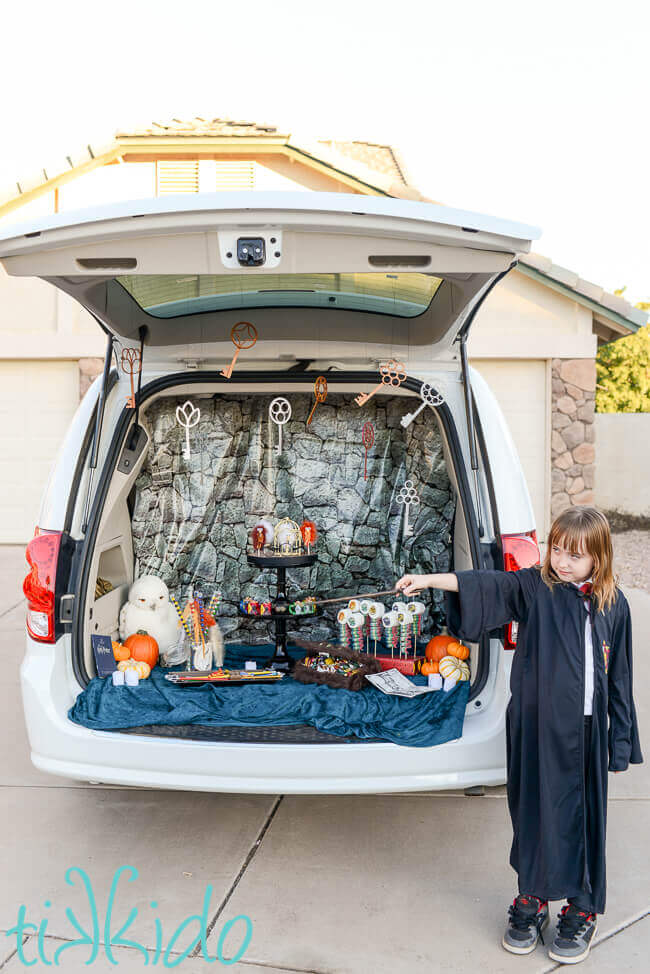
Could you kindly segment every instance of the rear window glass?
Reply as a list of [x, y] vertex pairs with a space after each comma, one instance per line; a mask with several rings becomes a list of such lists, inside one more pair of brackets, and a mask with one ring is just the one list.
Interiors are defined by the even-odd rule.
[[282, 306], [294, 307], [340, 308], [404, 317], [415, 317], [426, 310], [442, 282], [441, 278], [425, 273], [374, 273], [307, 274], [167, 275], [129, 275], [117, 277], [117, 281], [146, 313], [156, 317], [167, 318], [220, 310]]

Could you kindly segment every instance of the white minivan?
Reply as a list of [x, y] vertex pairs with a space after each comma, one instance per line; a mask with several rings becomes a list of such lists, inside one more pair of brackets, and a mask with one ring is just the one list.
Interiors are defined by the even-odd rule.
[[[493, 631], [470, 648], [471, 682], [461, 738], [436, 746], [416, 747], [323, 733], [309, 726], [235, 727], [150, 725], [120, 730], [93, 730], [70, 720], [67, 713], [96, 672], [90, 638], [95, 632], [117, 638], [119, 613], [134, 579], [147, 571], [167, 579], [170, 590], [198, 581], [228, 589], [231, 601], [220, 620], [227, 640], [237, 639], [246, 624], [237, 613], [236, 598], [257, 581], [245, 558], [249, 531], [259, 514], [311, 517], [320, 531], [318, 569], [302, 579], [320, 596], [363, 593], [391, 586], [400, 571], [525, 567], [539, 560], [531, 502], [513, 442], [494, 395], [467, 362], [467, 337], [482, 302], [539, 234], [533, 227], [431, 204], [346, 194], [253, 192], [178, 196], [116, 204], [5, 228], [0, 235], [0, 258], [7, 274], [43, 278], [84, 306], [107, 336], [105, 366], [77, 409], [49, 478], [34, 538], [27, 547], [27, 636], [21, 683], [32, 761], [41, 770], [79, 780], [161, 788], [258, 793], [381, 793], [481, 787], [505, 782], [505, 718], [514, 627]], [[295, 409], [279, 453], [276, 429], [264, 421], [270, 398], [289, 397]], [[408, 474], [421, 492], [407, 531], [395, 491]], [[174, 409], [188, 400], [200, 408], [204, 426], [188, 432], [175, 425]], [[306, 419], [317, 377], [325, 377], [328, 393], [308, 427]], [[381, 385], [380, 366], [390, 360], [404, 364], [404, 381]], [[231, 374], [236, 327], [253, 324], [258, 341], [243, 341]], [[360, 424], [372, 416], [378, 438], [368, 454], [359, 439]], [[122, 365], [139, 350], [143, 367], [134, 384]], [[432, 632], [444, 623], [444, 605], [431, 597]]]

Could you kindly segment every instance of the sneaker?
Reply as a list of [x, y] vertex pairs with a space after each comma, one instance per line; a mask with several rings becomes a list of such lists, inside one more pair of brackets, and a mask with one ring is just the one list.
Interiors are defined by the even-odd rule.
[[548, 903], [533, 895], [521, 894], [515, 898], [508, 910], [509, 918], [507, 927], [502, 942], [503, 947], [510, 952], [518, 954], [526, 954], [532, 952], [535, 948], [539, 939], [544, 943], [542, 931], [549, 919]]
[[566, 904], [558, 915], [558, 924], [555, 938], [549, 950], [549, 958], [562, 963], [577, 963], [585, 959], [589, 953], [592, 942], [597, 929], [597, 914], [579, 910], [574, 904]]

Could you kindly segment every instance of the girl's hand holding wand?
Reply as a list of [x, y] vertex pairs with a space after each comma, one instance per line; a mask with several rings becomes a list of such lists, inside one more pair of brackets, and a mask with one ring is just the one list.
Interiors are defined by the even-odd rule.
[[403, 591], [406, 596], [412, 595], [426, 588], [433, 588], [440, 589], [445, 591], [458, 592], [458, 581], [455, 573], [437, 573], [428, 575], [420, 574], [406, 574], [396, 582], [396, 590]]

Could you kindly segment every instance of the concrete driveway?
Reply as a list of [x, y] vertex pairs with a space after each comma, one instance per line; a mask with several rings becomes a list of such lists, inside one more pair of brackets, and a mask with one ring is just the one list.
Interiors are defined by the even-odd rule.
[[[0, 929], [4, 933], [16, 925], [20, 904], [35, 927], [26, 929], [19, 956], [16, 935], [0, 938], [0, 970], [14, 974], [39, 957], [38, 927], [45, 958], [81, 937], [66, 914], [68, 908], [93, 938], [90, 899], [97, 898], [99, 943], [105, 944], [104, 919], [112, 879], [119, 865], [135, 865], [139, 877], [122, 874], [114, 901], [115, 932], [133, 907], [139, 911], [132, 927], [122, 935], [134, 945], [114, 948], [114, 958], [126, 972], [141, 970], [147, 958], [162, 967], [171, 936], [184, 918], [202, 911], [208, 883], [213, 888], [206, 908], [209, 953], [215, 956], [220, 938], [223, 958], [233, 957], [243, 940], [246, 921], [238, 919], [228, 934], [227, 923], [242, 914], [252, 920], [252, 938], [242, 960], [230, 968], [242, 974], [331, 974], [418, 974], [422, 972], [544, 972], [557, 969], [541, 945], [525, 960], [506, 953], [500, 945], [507, 909], [516, 891], [516, 876], [508, 864], [511, 830], [503, 787], [488, 789], [482, 798], [455, 792], [403, 796], [319, 797], [248, 796], [163, 792], [90, 785], [46, 776], [31, 767], [17, 678], [24, 642], [24, 607], [19, 585], [26, 571], [22, 547], [0, 547], [1, 709], [3, 756], [1, 802], [3, 882], [0, 888]], [[610, 778], [608, 821], [608, 901], [585, 972], [647, 971], [650, 952], [650, 766], [645, 764]], [[650, 753], [646, 728], [650, 728], [650, 594], [629, 589], [635, 632], [635, 691], [645, 755]], [[103, 948], [88, 967], [91, 946], [71, 946], [58, 956], [62, 971], [112, 970]], [[166, 966], [172, 966], [199, 928], [197, 920], [172, 943]], [[186, 974], [217, 969], [200, 957], [183, 959], [177, 966]], [[84, 869], [92, 888], [84, 888], [80, 873], [65, 874], [70, 867]], [[552, 903], [553, 921], [562, 904]]]

